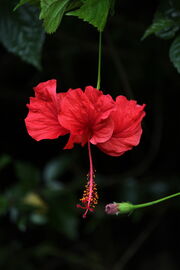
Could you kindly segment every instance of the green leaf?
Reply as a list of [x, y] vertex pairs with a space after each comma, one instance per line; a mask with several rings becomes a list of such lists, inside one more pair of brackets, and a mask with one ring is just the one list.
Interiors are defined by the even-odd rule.
[[169, 34], [164, 34], [164, 38], [168, 36], [169, 37], [173, 37], [175, 33], [178, 29], [178, 27], [176, 28], [173, 27], [177, 25], [175, 23], [172, 19], [162, 18], [157, 18], [153, 23], [145, 32], [142, 38], [142, 40], [149, 36], [149, 35], [153, 34], [162, 35], [159, 33], [168, 33], [169, 31]]
[[174, 65], [178, 72], [179, 74], [180, 72], [180, 35], [178, 35], [172, 43], [170, 49], [169, 53], [170, 59], [173, 64]]
[[67, 15], [77, 16], [79, 18], [91, 24], [95, 27], [100, 31], [103, 31], [106, 23], [109, 12], [111, 5], [111, 4], [110, 0], [86, 0], [80, 8], [74, 11], [70, 12], [67, 13]]
[[74, 10], [78, 8], [82, 5], [82, 0], [73, 0], [73, 1], [69, 3], [68, 7], [66, 8], [66, 12], [68, 12]]
[[20, 0], [20, 2], [15, 6], [13, 10], [15, 11], [17, 9], [23, 5], [27, 3], [28, 3], [33, 5], [34, 3], [35, 5], [39, 3], [40, 0]]
[[166, 28], [163, 30], [159, 32], [155, 33], [156, 36], [163, 39], [172, 39], [175, 35], [178, 30], [179, 30], [179, 26], [178, 25], [174, 25], [174, 26]]
[[13, 11], [14, 11], [23, 5], [29, 2], [29, 0], [20, 0], [20, 2], [14, 7]]
[[41, 0], [41, 6], [40, 19], [43, 19], [43, 24], [46, 32], [48, 33], [52, 33], [56, 31], [61, 21], [65, 11], [69, 4], [70, 0]]
[[178, 0], [173, 0], [169, 1], [167, 0], [163, 0], [165, 1], [160, 1], [160, 3], [154, 16], [153, 22], [151, 26], [146, 30], [142, 38], [143, 39], [152, 34], [154, 34], [158, 37], [165, 39], [169, 39], [173, 37], [174, 37], [175, 33], [179, 30], [180, 26], [180, 1]]
[[0, 3], [0, 41], [5, 47], [8, 51], [13, 53], [18, 56], [23, 60], [41, 70], [41, 63], [40, 65], [42, 48], [44, 41], [45, 35], [40, 22], [38, 18], [38, 10], [36, 7], [27, 5], [20, 8], [17, 11], [13, 12], [13, 5], [9, 5], [5, 0]]

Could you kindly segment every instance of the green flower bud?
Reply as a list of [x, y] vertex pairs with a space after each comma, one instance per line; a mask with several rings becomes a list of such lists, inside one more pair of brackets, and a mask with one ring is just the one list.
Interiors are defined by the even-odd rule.
[[118, 210], [120, 214], [124, 214], [132, 212], [135, 208], [134, 205], [128, 202], [124, 202], [116, 204], [118, 205]]
[[155, 205], [169, 199], [173, 198], [177, 196], [180, 196], [180, 192], [177, 192], [177, 193], [167, 196], [157, 200], [145, 203], [139, 204], [134, 205], [128, 202], [116, 203], [111, 203], [107, 205], [106, 204], [105, 211], [108, 214], [114, 215], [115, 213], [116, 215], [120, 214], [124, 214], [131, 213], [133, 210], [142, 208], [147, 207], [154, 205]]
[[116, 202], [108, 204], [107, 204], [105, 208], [105, 212], [108, 214], [112, 215], [116, 214], [116, 215], [120, 214], [124, 214], [132, 212], [135, 208], [136, 207], [132, 204], [128, 202], [118, 203], [114, 203]]

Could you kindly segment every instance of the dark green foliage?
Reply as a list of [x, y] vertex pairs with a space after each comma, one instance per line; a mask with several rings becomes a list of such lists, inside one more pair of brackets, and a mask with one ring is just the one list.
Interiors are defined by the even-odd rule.
[[152, 34], [154, 34], [158, 37], [165, 39], [169, 39], [174, 37], [175, 33], [179, 30], [180, 26], [180, 6], [176, 5], [176, 1], [170, 1], [164, 0], [166, 1], [162, 1], [157, 10], [155, 13], [152, 25], [146, 30], [144, 34], [142, 39], [146, 38], [147, 37]]
[[179, 29], [179, 25], [173, 20], [168, 18], [164, 18], [161, 14], [157, 13], [152, 25], [147, 29], [142, 38], [143, 39], [144, 39], [149, 36], [149, 35], [154, 34], [158, 37], [165, 38], [163, 39], [168, 39], [172, 38]]
[[5, 214], [9, 211], [9, 207], [8, 198], [7, 200], [6, 196], [0, 195], [0, 216], [4, 215]]
[[[68, 15], [75, 16], [87, 22], [95, 27], [100, 31], [103, 31], [110, 13], [114, 15], [115, 5], [115, 0], [72, 0], [22, 0], [16, 5], [15, 9], [16, 9], [27, 3], [34, 5], [34, 4], [39, 5], [40, 10], [39, 13], [39, 19], [43, 21], [44, 30], [48, 33], [54, 33], [59, 26], [64, 15]], [[170, 1], [166, 0], [161, 2], [154, 16], [153, 23], [145, 32], [142, 38], [142, 40], [153, 34], [162, 39], [172, 39], [180, 29], [180, 8], [179, 1], [175, 0]], [[35, 25], [32, 29], [36, 29], [36, 33], [33, 33], [33, 39], [36, 35], [39, 42], [33, 42], [30, 33], [28, 39], [24, 39], [24, 43], [27, 43], [26, 50], [29, 46], [29, 50], [23, 51], [21, 46], [12, 47], [13, 40], [7, 41], [9, 42], [2, 41], [9, 51], [11, 51], [18, 55], [24, 60], [32, 64], [38, 68], [40, 68], [41, 51], [43, 42], [43, 36], [38, 32], [43, 30]], [[178, 63], [179, 59], [176, 59], [172, 56], [171, 59], [172, 62], [179, 72], [179, 69], [177, 68], [180, 64]], [[178, 55], [177, 54], [177, 48], [180, 47], [176, 45], [176, 52], [173, 53], [174, 46], [171, 46], [170, 55]], [[30, 6], [26, 6], [22, 12], [26, 10], [27, 13]], [[31, 28], [30, 22], [27, 22], [29, 28]], [[7, 32], [7, 29], [0, 28], [6, 32]], [[34, 20], [37, 21], [37, 16]]]
[[8, 165], [11, 161], [11, 157], [9, 156], [10, 155], [4, 154], [0, 156], [0, 170], [1, 170]]
[[[0, 193], [0, 216], [9, 214], [10, 220], [17, 225], [19, 229], [25, 231], [28, 225], [46, 225], [51, 227], [55, 230], [67, 236], [68, 238], [73, 239], [77, 237], [77, 231], [78, 217], [74, 210], [73, 206], [76, 200], [72, 192], [65, 189], [63, 185], [53, 180], [54, 176], [58, 177], [64, 174], [70, 165], [68, 158], [68, 165], [66, 157], [61, 160], [56, 160], [55, 164], [52, 162], [45, 167], [44, 176], [44, 182], [41, 186], [41, 180], [39, 171], [36, 167], [29, 163], [18, 161], [14, 161], [14, 172], [18, 180], [17, 184], [13, 186], [3, 193]], [[57, 164], [60, 169], [57, 175]]]
[[64, 14], [75, 16], [91, 24], [95, 27], [100, 31], [104, 31], [103, 30], [107, 21], [108, 16], [110, 9], [112, 14], [114, 11], [115, 0], [85, 0], [87, 1], [81, 0], [26, 0], [22, 0], [16, 5], [15, 10], [26, 3], [33, 4], [38, 4], [40, 1], [40, 13], [39, 17], [43, 22], [44, 28], [47, 33], [52, 33], [56, 31], [60, 24]]
[[169, 51], [170, 60], [171, 60], [173, 64], [177, 69], [180, 74], [180, 35], [178, 35], [172, 43]]
[[[153, 22], [151, 26], [146, 30], [142, 38], [143, 39], [144, 39], [149, 36], [149, 35], [154, 34], [158, 37], [164, 39], [170, 39], [174, 38], [177, 32], [179, 33], [180, 25], [180, 2], [176, 0], [169, 1], [165, 0], [166, 1], [161, 1], [161, 3], [158, 8], [154, 16]], [[170, 59], [175, 67], [176, 67], [178, 72], [180, 73], [180, 57], [179, 59], [180, 51], [180, 44], [178, 44], [180, 40], [177, 36], [173, 42], [170, 48], [170, 53], [169, 51]]]
[[14, 11], [23, 5], [27, 3], [34, 5], [38, 5], [40, 2], [40, 0], [20, 0], [20, 2], [15, 6]]
[[20, 8], [13, 13], [13, 5], [11, 5], [6, 1], [0, 1], [0, 41], [5, 47], [8, 51], [13, 53], [20, 57], [23, 60], [41, 70], [41, 56], [42, 48], [44, 41], [44, 32], [42, 28], [41, 23], [38, 19], [38, 11], [36, 7], [27, 5]]
[[16, 175], [19, 180], [19, 182], [25, 193], [27, 191], [36, 189], [37, 186], [40, 180], [40, 174], [39, 170], [30, 163], [23, 162], [17, 161], [16, 161], [14, 165], [15, 167], [15, 171]]

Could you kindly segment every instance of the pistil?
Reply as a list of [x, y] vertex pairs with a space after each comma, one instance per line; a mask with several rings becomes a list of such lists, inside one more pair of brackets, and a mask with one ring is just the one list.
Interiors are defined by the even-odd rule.
[[83, 205], [79, 205], [78, 203], [77, 207], [84, 209], [86, 209], [85, 213], [83, 214], [83, 218], [86, 218], [88, 211], [94, 211], [94, 208], [98, 202], [98, 196], [97, 191], [96, 184], [94, 180], [95, 176], [93, 168], [92, 155], [91, 153], [90, 142], [88, 142], [88, 148], [89, 162], [90, 166], [89, 173], [87, 176], [87, 183], [84, 190], [82, 199], [80, 199], [80, 200]]

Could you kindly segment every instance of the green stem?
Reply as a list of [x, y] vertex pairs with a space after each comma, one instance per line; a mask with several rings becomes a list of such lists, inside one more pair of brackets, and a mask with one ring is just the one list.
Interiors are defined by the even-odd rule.
[[178, 196], [180, 196], [180, 192], [173, 194], [162, 198], [154, 201], [142, 204], [133, 205], [133, 209], [136, 209], [150, 206], [156, 204], [160, 203], [161, 202], [172, 198]]
[[100, 89], [101, 75], [101, 63], [102, 49], [102, 32], [99, 32], [99, 42], [98, 57], [98, 72], [97, 83], [97, 87], [95, 88]]

